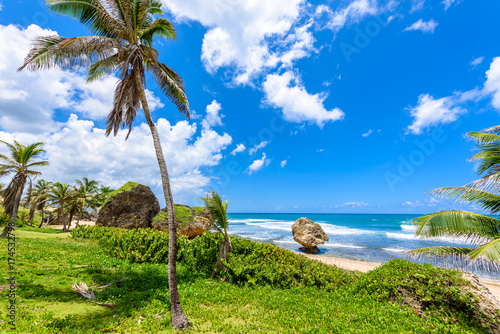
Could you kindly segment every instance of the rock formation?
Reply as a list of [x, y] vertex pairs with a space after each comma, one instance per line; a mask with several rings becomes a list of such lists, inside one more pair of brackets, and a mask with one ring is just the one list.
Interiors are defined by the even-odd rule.
[[[179, 204], [175, 204], [175, 208], [177, 225], [177, 233], [188, 237], [189, 238], [193, 238], [200, 235], [212, 227], [213, 221], [203, 207], [194, 207], [192, 208], [188, 206]], [[153, 219], [152, 228], [159, 230], [168, 230], [168, 215], [166, 209], [162, 209], [158, 215]]]
[[101, 226], [110, 226], [128, 229], [141, 228], [146, 228], [150, 227], [154, 217], [159, 213], [160, 207], [157, 199], [149, 187], [132, 182], [128, 182], [123, 186], [112, 194], [99, 212], [97, 219], [96, 225]]
[[296, 220], [292, 227], [292, 231], [294, 240], [304, 246], [300, 248], [304, 252], [312, 254], [316, 254], [320, 251], [317, 245], [322, 244], [329, 239], [319, 224], [312, 221], [308, 218], [303, 217]]

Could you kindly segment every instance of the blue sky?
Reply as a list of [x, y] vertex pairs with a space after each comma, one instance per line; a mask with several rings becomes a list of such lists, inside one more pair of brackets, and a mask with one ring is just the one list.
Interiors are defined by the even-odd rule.
[[[323, 212], [424, 213], [457, 207], [453, 202], [432, 199], [424, 194], [426, 190], [443, 186], [463, 185], [477, 178], [473, 164], [467, 161], [475, 146], [464, 137], [465, 133], [499, 124], [500, 98], [500, 29], [498, 23], [499, 1], [445, 0], [384, 1], [379, 0], [327, 1], [279, 0], [236, 0], [192, 1], [164, 0], [164, 13], [177, 26], [177, 41], [159, 40], [156, 44], [161, 60], [171, 66], [183, 77], [194, 117], [187, 123], [150, 80], [147, 89], [166, 153], [176, 201], [193, 205], [210, 188], [218, 191], [229, 201], [231, 212]], [[159, 176], [148, 128], [140, 115], [128, 141], [124, 141], [125, 131], [113, 139], [103, 136], [105, 117], [110, 108], [116, 77], [109, 77], [91, 85], [85, 84], [85, 71], [63, 72], [54, 70], [35, 73], [15, 72], [28, 51], [31, 39], [42, 34], [56, 34], [69, 37], [89, 34], [75, 20], [49, 13], [42, 1], [3, 1], [0, 19], [0, 140], [45, 141], [50, 166], [43, 171], [46, 179], [71, 182], [86, 175], [116, 188], [129, 179], [147, 184], [162, 198]]]

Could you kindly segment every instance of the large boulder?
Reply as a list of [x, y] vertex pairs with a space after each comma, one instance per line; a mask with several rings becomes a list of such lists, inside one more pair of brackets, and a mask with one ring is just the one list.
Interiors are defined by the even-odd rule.
[[[200, 235], [211, 228], [213, 224], [213, 221], [207, 211], [204, 207], [194, 207], [192, 208], [186, 205], [175, 204], [175, 209], [177, 225], [177, 233], [188, 237], [189, 238], [193, 238]], [[168, 214], [166, 208], [163, 208], [160, 212], [153, 220], [152, 227], [160, 231], [167, 230], [168, 232]]]
[[160, 207], [157, 199], [149, 187], [133, 182], [127, 182], [125, 185], [112, 193], [107, 201], [100, 210], [97, 218], [96, 225], [101, 226], [106, 226], [117, 227], [127, 229], [146, 228], [150, 227], [154, 217], [159, 213]]
[[322, 244], [329, 239], [319, 224], [314, 222], [308, 218], [303, 217], [296, 220], [292, 227], [292, 231], [294, 240], [302, 245], [301, 250], [307, 253], [316, 254], [320, 251], [317, 245]]

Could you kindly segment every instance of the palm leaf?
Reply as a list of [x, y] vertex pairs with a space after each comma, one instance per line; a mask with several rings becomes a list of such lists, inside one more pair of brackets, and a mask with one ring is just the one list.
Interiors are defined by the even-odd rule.
[[226, 232], [229, 223], [229, 219], [227, 213], [228, 201], [223, 202], [219, 194], [212, 190], [207, 197], [200, 198], [204, 201], [204, 203], [210, 215], [215, 221], [215, 225]]
[[433, 196], [441, 196], [446, 198], [455, 199], [461, 202], [466, 202], [476, 204], [483, 209], [488, 210], [494, 213], [498, 212], [500, 209], [500, 196], [492, 193], [475, 188], [467, 187], [448, 187], [438, 188], [428, 191], [429, 194]]
[[476, 259], [480, 257], [483, 257], [488, 260], [494, 262], [500, 262], [500, 238], [491, 241], [479, 247], [469, 254], [472, 259]]
[[474, 244], [482, 243], [486, 240], [493, 239], [500, 235], [500, 219], [465, 211], [445, 211], [427, 215], [413, 219], [413, 223], [417, 226], [416, 235], [426, 238], [441, 237], [446, 237], [461, 238]]

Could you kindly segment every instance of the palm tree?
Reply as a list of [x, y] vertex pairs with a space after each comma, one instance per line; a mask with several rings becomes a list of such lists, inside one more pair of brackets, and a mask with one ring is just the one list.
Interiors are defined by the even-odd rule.
[[80, 180], [75, 180], [78, 186], [77, 190], [78, 194], [78, 201], [80, 206], [78, 211], [80, 212], [78, 220], [75, 226], [78, 226], [80, 219], [86, 208], [90, 205], [91, 201], [96, 195], [98, 191], [98, 187], [99, 182], [94, 180], [89, 180], [86, 176]]
[[211, 276], [212, 278], [216, 276], [217, 271], [226, 271], [227, 269], [223, 264], [222, 260], [227, 262], [227, 254], [232, 251], [232, 246], [231, 241], [228, 234], [227, 229], [229, 225], [229, 219], [227, 213], [228, 202], [227, 200], [223, 202], [219, 194], [214, 191], [210, 191], [208, 196], [201, 198], [203, 200], [206, 207], [211, 217], [215, 220], [214, 223], [215, 227], [219, 230], [219, 232], [224, 234], [224, 242], [220, 249], [218, 258], [213, 272]]
[[47, 202], [48, 194], [51, 186], [51, 182], [48, 182], [42, 179], [40, 179], [35, 185], [32, 192], [31, 197], [31, 205], [29, 215], [30, 226], [32, 226], [35, 213], [36, 209], [41, 211], [41, 220], [39, 228], [42, 226], [44, 218], [44, 209]]
[[0, 177], [11, 174], [15, 174], [7, 187], [3, 192], [3, 204], [5, 211], [10, 217], [10, 221], [8, 225], [3, 231], [0, 237], [5, 237], [15, 225], [15, 221], [25, 184], [29, 180], [31, 185], [32, 178], [42, 174], [32, 168], [40, 167], [49, 165], [47, 161], [32, 161], [46, 151], [42, 149], [43, 143], [39, 142], [24, 146], [16, 141], [12, 144], [0, 140], [0, 142], [8, 146], [10, 150], [10, 157], [0, 154]]
[[[457, 265], [475, 265], [483, 269], [498, 268], [500, 259], [500, 219], [467, 211], [442, 211], [413, 219], [417, 227], [416, 235], [427, 238], [447, 236], [460, 238], [471, 243], [474, 247], [457, 247], [441, 246], [418, 249], [409, 251], [410, 257], [418, 258], [425, 257], [447, 261], [454, 260]], [[478, 175], [485, 174], [482, 178], [461, 187], [447, 187], [434, 189], [428, 192], [434, 196], [439, 196], [451, 199], [455, 199], [460, 202], [471, 203], [487, 211], [492, 215], [497, 214], [500, 210], [500, 125], [477, 132], [468, 132], [468, 137], [475, 142], [480, 152], [473, 155], [470, 160], [478, 163]]]
[[151, 116], [145, 91], [146, 71], [150, 73], [164, 94], [172, 101], [179, 111], [189, 119], [189, 106], [181, 77], [172, 69], [159, 61], [159, 52], [152, 47], [154, 37], [177, 38], [173, 24], [165, 18], [155, 18], [154, 15], [162, 15], [162, 2], [158, 0], [47, 0], [51, 11], [74, 18], [91, 30], [93, 36], [66, 38], [58, 36], [44, 36], [36, 39], [20, 70], [27, 68], [33, 71], [49, 68], [71, 69], [90, 66], [88, 72], [88, 81], [94, 81], [108, 74], [115, 73], [120, 77], [115, 93], [113, 108], [107, 118], [106, 135], [117, 134], [120, 126], [129, 128], [128, 136], [132, 128], [132, 124], [141, 105], [152, 134], [156, 154], [160, 170], [168, 216], [169, 230], [169, 254], [168, 269], [172, 322], [174, 329], [183, 329], [191, 326], [181, 307], [177, 286], [176, 266], [177, 248], [177, 240], [174, 203], [168, 173], [157, 130]]
[[67, 183], [56, 182], [52, 186], [48, 195], [48, 199], [52, 202], [50, 203], [58, 207], [57, 212], [57, 219], [60, 224], [61, 220], [63, 224], [63, 231], [67, 231], [69, 230], [66, 226], [66, 222], [64, 218], [64, 213], [69, 203], [74, 196], [74, 188]]

